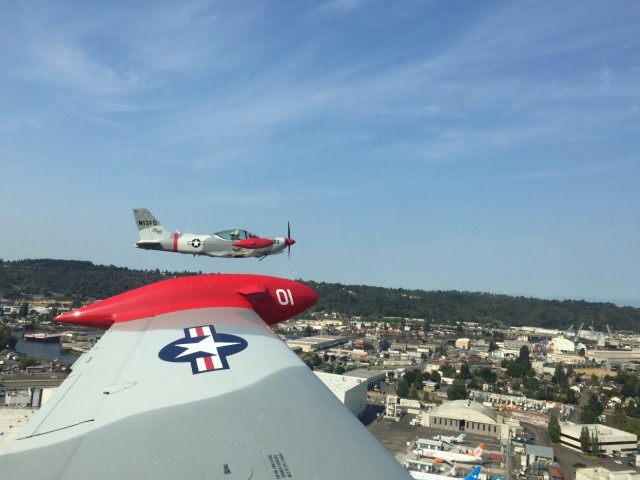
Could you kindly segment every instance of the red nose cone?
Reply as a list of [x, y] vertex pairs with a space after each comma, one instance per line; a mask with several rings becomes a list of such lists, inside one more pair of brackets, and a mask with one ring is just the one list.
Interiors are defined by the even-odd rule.
[[285, 238], [285, 244], [286, 246], [290, 246], [296, 243], [297, 242], [293, 239], [291, 238]]

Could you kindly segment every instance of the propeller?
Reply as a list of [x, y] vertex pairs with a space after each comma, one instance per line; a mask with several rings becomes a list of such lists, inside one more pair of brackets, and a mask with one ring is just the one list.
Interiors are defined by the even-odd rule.
[[288, 222], [288, 225], [287, 236], [285, 239], [285, 245], [287, 246], [288, 252], [288, 258], [290, 258], [290, 249], [291, 245], [295, 244], [295, 239], [294, 241], [291, 237], [290, 222]]

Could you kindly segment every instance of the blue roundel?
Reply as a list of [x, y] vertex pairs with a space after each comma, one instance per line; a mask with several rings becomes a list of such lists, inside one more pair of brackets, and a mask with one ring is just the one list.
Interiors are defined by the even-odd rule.
[[202, 373], [210, 371], [229, 369], [227, 357], [243, 350], [248, 346], [247, 341], [240, 337], [231, 334], [217, 333], [213, 325], [184, 328], [185, 337], [174, 341], [162, 348], [158, 354], [159, 358], [168, 362], [187, 362], [191, 364], [193, 374]]

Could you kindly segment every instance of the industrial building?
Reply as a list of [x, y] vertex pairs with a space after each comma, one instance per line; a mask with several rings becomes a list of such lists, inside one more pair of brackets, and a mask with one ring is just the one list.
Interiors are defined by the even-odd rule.
[[594, 468], [581, 468], [576, 470], [575, 480], [640, 480], [640, 473], [637, 472], [631, 469], [622, 471], [611, 471], [605, 468], [596, 467]]
[[286, 340], [286, 344], [293, 349], [299, 348], [303, 352], [307, 353], [327, 349], [347, 342], [347, 338], [343, 337], [308, 337], [290, 340]]
[[364, 413], [367, 408], [367, 381], [360, 378], [314, 371], [316, 375], [324, 384], [354, 415], [359, 416]]
[[7, 392], [4, 396], [4, 405], [11, 407], [26, 407], [39, 408], [52, 396], [56, 389], [56, 388], [29, 387], [26, 389]]
[[583, 427], [587, 427], [590, 439], [595, 435], [598, 441], [599, 447], [599, 453], [603, 454], [626, 453], [636, 453], [638, 441], [637, 435], [603, 425], [597, 424], [561, 424], [561, 444], [578, 451], [581, 451], [581, 444], [580, 439]]
[[549, 471], [550, 466], [554, 464], [554, 453], [553, 448], [534, 444], [525, 444], [525, 454], [522, 458], [522, 470], [533, 474], [537, 474], [542, 471]]
[[548, 346], [548, 351], [558, 353], [571, 353], [575, 352], [576, 348], [575, 344], [573, 341], [563, 337], [554, 337]]
[[344, 373], [344, 376], [356, 378], [366, 381], [368, 389], [372, 389], [383, 381], [384, 381], [387, 375], [387, 371], [376, 370], [362, 369], [356, 369]]
[[463, 431], [496, 438], [508, 437], [510, 430], [518, 427], [516, 420], [511, 420], [507, 423], [504, 417], [500, 415], [494, 410], [478, 402], [467, 400], [454, 400], [445, 403], [423, 414], [422, 425], [458, 432]]
[[407, 459], [405, 463], [405, 468], [411, 472], [437, 473], [439, 469], [435, 461], [424, 461], [411, 459]]

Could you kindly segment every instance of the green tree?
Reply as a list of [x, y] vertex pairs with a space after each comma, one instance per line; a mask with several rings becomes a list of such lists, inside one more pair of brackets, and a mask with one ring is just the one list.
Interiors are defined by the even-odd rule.
[[398, 382], [397, 391], [398, 396], [402, 398], [407, 398], [409, 395], [409, 389], [410, 391], [409, 383], [405, 380], [403, 379]]
[[491, 368], [487, 367], [480, 368], [476, 368], [473, 373], [475, 377], [481, 377], [484, 382], [491, 384], [496, 382], [497, 377], [495, 372]]
[[447, 389], [447, 398], [450, 400], [467, 399], [467, 388], [464, 380], [456, 379]]
[[411, 387], [415, 389], [418, 391], [422, 391], [423, 387], [423, 376], [422, 372], [418, 372], [414, 380], [411, 385], [413, 386]]
[[439, 369], [442, 373], [442, 377], [443, 376], [451, 378], [455, 376], [455, 368], [451, 365], [447, 363], [440, 366]]
[[58, 311], [57, 307], [52, 307], [47, 315], [47, 320], [49, 321], [53, 321], [54, 318], [58, 315]]
[[420, 382], [422, 381], [422, 374], [419, 370], [415, 369], [413, 369], [405, 372], [404, 377], [408, 384], [412, 384], [418, 380], [418, 377]]
[[314, 367], [318, 367], [322, 364], [322, 360], [320, 356], [316, 353], [311, 357], [311, 361]]
[[561, 427], [558, 418], [555, 414], [552, 414], [549, 421], [548, 430], [550, 440], [554, 443], [559, 443], [561, 434]]
[[575, 390], [571, 389], [568, 389], [565, 398], [565, 403], [571, 404], [575, 404], [574, 405], [578, 403], [578, 399]]
[[343, 366], [339, 365], [335, 368], [335, 373], [339, 375], [340, 375], [344, 374], [346, 370], [345, 369]]
[[581, 450], [584, 453], [588, 453], [590, 448], [590, 437], [588, 428], [584, 425], [581, 430], [580, 440]]
[[554, 377], [561, 388], [564, 388], [568, 386], [568, 382], [566, 373], [565, 372], [564, 367], [562, 363], [558, 363], [560, 364], [557, 364], [554, 372]]
[[597, 434], [598, 433], [594, 432], [591, 438], [591, 442], [590, 446], [591, 448], [591, 452], [596, 455], [598, 454], [600, 449]]
[[586, 405], [584, 406], [580, 415], [580, 419], [581, 423], [589, 424], [598, 422], [598, 418], [604, 410], [604, 406], [598, 399], [596, 395], [592, 392], [590, 392], [588, 401]]
[[472, 372], [471, 374], [470, 368], [467, 362], [462, 362], [460, 370], [459, 377], [463, 379], [469, 379], [473, 377]]
[[19, 369], [21, 370], [25, 370], [29, 366], [37, 365], [40, 362], [36, 358], [25, 355], [26, 356], [22, 356], [18, 364]]
[[21, 304], [19, 310], [18, 314], [20, 318], [24, 318], [28, 316], [29, 310], [29, 306], [27, 302]]
[[11, 330], [9, 326], [0, 326], [0, 349], [7, 348], [14, 349], [16, 344], [16, 339], [11, 336]]
[[520, 363], [525, 364], [529, 364], [530, 366], [530, 353], [529, 348], [527, 345], [523, 345], [520, 349], [519, 354], [517, 361]]
[[435, 351], [437, 356], [444, 357], [446, 357], [448, 352], [447, 346], [444, 344], [439, 344]]
[[624, 398], [630, 397], [635, 397], [640, 395], [640, 386], [637, 377], [632, 377], [630, 376], [621, 388], [621, 393]]

